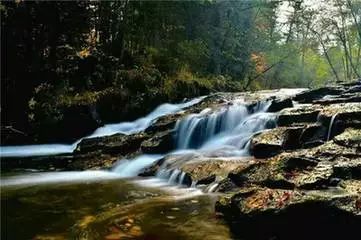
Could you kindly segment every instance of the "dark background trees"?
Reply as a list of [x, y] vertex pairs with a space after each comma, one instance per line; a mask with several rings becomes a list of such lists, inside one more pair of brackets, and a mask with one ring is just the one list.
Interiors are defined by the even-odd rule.
[[[25, 1], [1, 2], [1, 123], [3, 131], [28, 136], [19, 141], [72, 141], [104, 123], [133, 119], [165, 101], [179, 101], [185, 98], [217, 91], [235, 91], [285, 87], [313, 87], [336, 81], [347, 81], [360, 76], [360, 21], [360, 3], [352, 0], [312, 1], [291, 0], [283, 1], [256, 0], [252, 1], [222, 1], [201, 0], [197, 1], [115, 1], [31, 2]], [[3, 134], [2, 143], [16, 143], [9, 134]]]

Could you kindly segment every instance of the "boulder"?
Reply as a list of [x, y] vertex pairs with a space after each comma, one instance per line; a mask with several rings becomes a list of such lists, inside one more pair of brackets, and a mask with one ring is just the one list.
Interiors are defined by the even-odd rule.
[[306, 148], [315, 147], [321, 145], [326, 141], [327, 141], [328, 128], [318, 123], [314, 123], [316, 124], [305, 124], [301, 134], [299, 138], [300, 143], [300, 147]]
[[161, 117], [158, 119], [147, 128], [145, 130], [146, 133], [156, 133], [156, 132], [172, 130], [174, 127], [177, 121], [184, 116], [184, 112], [182, 113], [178, 113], [165, 116]]
[[160, 169], [163, 163], [165, 162], [166, 158], [162, 158], [156, 161], [148, 167], [147, 167], [141, 171], [138, 175], [139, 176], [147, 177], [152, 176], [156, 176], [157, 173]]
[[221, 179], [225, 178], [228, 174], [230, 172], [238, 167], [243, 166], [249, 165], [251, 160], [243, 159], [234, 160], [226, 159], [202, 159], [202, 160], [185, 163], [180, 169], [184, 172], [190, 177], [192, 182], [197, 182], [197, 184], [209, 184], [215, 181], [216, 178]]
[[361, 130], [359, 129], [348, 128], [341, 134], [336, 136], [333, 140], [336, 144], [346, 147], [353, 148], [355, 148], [361, 151]]
[[301, 134], [303, 130], [302, 126], [294, 127], [280, 127], [264, 131], [252, 137], [251, 142], [251, 147], [250, 147], [252, 155], [258, 158], [262, 158], [271, 157], [278, 154], [283, 150], [289, 149], [293, 149], [297, 148], [300, 144], [299, 139]]
[[161, 132], [156, 134], [152, 137], [146, 140], [141, 143], [141, 150], [145, 153], [165, 153], [170, 151], [173, 150], [175, 146], [173, 134], [173, 131], [169, 130], [167, 131]]
[[142, 142], [150, 137], [150, 136], [144, 133], [140, 133], [136, 134], [128, 135], [121, 134], [117, 134], [109, 136], [82, 139], [80, 143], [76, 147], [75, 153], [84, 153], [96, 151], [100, 151], [104, 153], [108, 153], [121, 154], [125, 155], [137, 151], [140, 147]]
[[237, 194], [223, 196], [216, 204], [216, 211], [224, 216], [225, 220], [229, 223], [232, 232], [238, 237], [246, 239], [352, 239], [358, 235], [358, 227], [361, 223], [361, 199], [359, 193], [345, 190], [315, 191], [274, 189], [258, 187], [250, 187], [239, 190]]
[[285, 108], [289, 108], [293, 107], [293, 103], [291, 98], [288, 98], [284, 99], [274, 99], [268, 109], [268, 112], [277, 112]]

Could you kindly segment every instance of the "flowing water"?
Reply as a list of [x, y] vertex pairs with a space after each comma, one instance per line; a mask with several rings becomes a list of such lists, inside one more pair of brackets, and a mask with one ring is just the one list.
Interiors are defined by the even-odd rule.
[[330, 121], [327, 135], [327, 141], [329, 141], [331, 137], [333, 125], [335, 120], [337, 116], [337, 114], [335, 114], [331, 117]]
[[[207, 192], [213, 192], [218, 186], [217, 181], [201, 190], [197, 187], [197, 183], [193, 182], [190, 187], [184, 185], [185, 173], [180, 170], [182, 165], [195, 159], [241, 159], [249, 155], [249, 145], [251, 137], [258, 132], [275, 126], [276, 114], [268, 113], [269, 101], [260, 102], [252, 107], [246, 105], [242, 99], [235, 99], [216, 109], [205, 109], [199, 113], [189, 115], [178, 121], [174, 129], [177, 146], [175, 151], [169, 153], [141, 155], [133, 159], [121, 159], [110, 171], [54, 172], [43, 173], [37, 172], [1, 177], [2, 229], [2, 239], [206, 239], [231, 239], [228, 228], [214, 214], [214, 203], [216, 195], [203, 194]], [[104, 136], [117, 133], [130, 134], [145, 130], [157, 117], [177, 112], [201, 101], [204, 98], [198, 98], [182, 104], [163, 104], [148, 115], [133, 122], [106, 125], [98, 129], [88, 137]], [[26, 146], [8, 146], [0, 148], [1, 157], [37, 156], [72, 152], [80, 140], [70, 145], [57, 144]], [[163, 158], [167, 159], [154, 178], [142, 178], [136, 177], [143, 169]]]
[[140, 171], [163, 157], [173, 156], [173, 159], [177, 159], [170, 168], [166, 160], [156, 177], [166, 180], [171, 183], [183, 184], [183, 181], [185, 173], [179, 170], [180, 166], [188, 161], [203, 157], [214, 158], [220, 157], [225, 158], [249, 156], [249, 145], [250, 139], [255, 133], [275, 126], [276, 114], [266, 112], [271, 102], [269, 101], [261, 102], [252, 107], [247, 107], [242, 100], [235, 100], [221, 108], [214, 111], [207, 108], [197, 114], [191, 114], [182, 119], [177, 122], [174, 130], [177, 148], [172, 152], [165, 155], [142, 155], [132, 160], [122, 161], [112, 170], [125, 177], [132, 177], [137, 176]]
[[[162, 116], [170, 114], [175, 113], [183, 109], [191, 106], [200, 102], [205, 97], [199, 97], [183, 103], [177, 104], [172, 104], [166, 103], [159, 106], [154, 110], [146, 116], [138, 119], [132, 122], [123, 122], [116, 124], [107, 124], [99, 128], [93, 133], [88, 136], [84, 137], [85, 138], [89, 138], [105, 136], [112, 135], [118, 133], [127, 134], [127, 135], [135, 133], [142, 131], [148, 127], [154, 120]], [[0, 157], [19, 157], [34, 156], [53, 155], [67, 153], [72, 153], [75, 149], [77, 145], [83, 138], [79, 140], [72, 144], [43, 144], [35, 145], [13, 146], [0, 146]]]
[[[117, 179], [112, 176], [106, 180], [89, 181], [86, 177], [82, 180], [49, 183], [24, 185], [19, 183], [11, 185], [2, 186], [1, 203], [2, 207], [1, 216], [1, 239], [47, 239], [51, 240], [70, 239], [198, 239], [204, 239], [204, 236], [210, 236], [206, 239], [230, 239], [229, 231], [225, 224], [214, 215], [213, 207], [215, 198], [211, 196], [198, 194], [194, 195], [183, 192], [167, 192], [154, 188], [148, 188], [141, 185], [135, 185], [127, 181]], [[68, 177], [74, 180], [74, 176]]]

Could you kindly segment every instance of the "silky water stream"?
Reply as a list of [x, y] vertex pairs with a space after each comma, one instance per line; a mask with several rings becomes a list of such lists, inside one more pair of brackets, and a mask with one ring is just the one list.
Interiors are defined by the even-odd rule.
[[[241, 159], [249, 154], [249, 142], [252, 135], [267, 128], [274, 128], [276, 115], [266, 112], [270, 102], [260, 102], [252, 107], [248, 107], [241, 101], [235, 100], [218, 109], [205, 109], [197, 114], [191, 114], [178, 121], [174, 129], [177, 146], [176, 150], [170, 153], [158, 155], [141, 155], [134, 159], [121, 160], [109, 171], [58, 172], [34, 173], [9, 176], [2, 176], [1, 183], [2, 223], [2, 239], [231, 239], [228, 227], [214, 214], [214, 202], [217, 196], [213, 194], [205, 194], [193, 183], [191, 187], [185, 186], [183, 181], [185, 173], [180, 170], [182, 165], [191, 160], [206, 158], [216, 159], [220, 158]], [[144, 130], [155, 119], [161, 116], [179, 111], [203, 99], [199, 98], [183, 104], [161, 106], [147, 116], [130, 123], [107, 125], [93, 133], [90, 137], [107, 135], [119, 132], [130, 134]], [[14, 156], [54, 154], [73, 150], [76, 143], [71, 146], [67, 145], [66, 149], [57, 149], [58, 145], [41, 145], [36, 151], [36, 146], [1, 147], [2, 156]], [[171, 156], [176, 160], [171, 163], [164, 163], [154, 178], [138, 178], [138, 173], [159, 159]], [[212, 192], [218, 185], [209, 185], [205, 192]]]

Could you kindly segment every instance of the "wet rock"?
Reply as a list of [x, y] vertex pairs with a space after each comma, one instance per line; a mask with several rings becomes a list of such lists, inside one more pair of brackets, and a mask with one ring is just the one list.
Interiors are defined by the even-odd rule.
[[211, 175], [207, 177], [201, 179], [197, 181], [197, 185], [206, 185], [210, 184], [216, 180], [216, 175], [214, 174], [212, 175]]
[[360, 210], [357, 203], [361, 197], [355, 192], [341, 190], [319, 191], [301, 191], [278, 189], [274, 189], [255, 187], [241, 189], [237, 194], [223, 196], [216, 204], [216, 211], [222, 213], [224, 217], [230, 225], [233, 232], [236, 236], [248, 239], [288, 239], [291, 235], [293, 239], [328, 239], [353, 238], [358, 231], [357, 227], [361, 223]]
[[356, 148], [357, 149], [361, 150], [361, 130], [359, 129], [348, 128], [341, 134], [335, 137], [333, 140], [336, 144], [346, 147]]
[[310, 171], [308, 171], [302, 172], [296, 175], [292, 180], [298, 188], [307, 189], [314, 189], [327, 188], [327, 186], [333, 173], [333, 168], [331, 163], [329, 162], [320, 162]]
[[254, 136], [251, 141], [251, 153], [257, 158], [262, 158], [271, 157], [278, 154], [283, 150], [294, 149], [300, 146], [300, 136], [303, 130], [302, 125], [297, 127], [280, 127], [264, 131], [261, 133]]
[[293, 107], [293, 103], [291, 98], [288, 98], [284, 99], [277, 99], [273, 100], [271, 104], [268, 109], [268, 112], [277, 112], [285, 108], [289, 108]]
[[135, 151], [139, 149], [142, 142], [150, 137], [149, 135], [142, 133], [127, 135], [121, 134], [117, 134], [109, 136], [92, 138], [85, 138], [78, 144], [76, 148], [75, 153], [83, 153], [96, 151], [100, 151], [105, 153], [128, 154]]
[[258, 183], [262, 181], [267, 178], [269, 172], [265, 171], [263, 171], [267, 164], [263, 161], [257, 161], [244, 166], [242, 166], [238, 167], [232, 171], [228, 174], [228, 178], [236, 185], [241, 187], [248, 184]]
[[295, 156], [296, 157], [292, 157], [286, 158], [283, 164], [283, 168], [284, 170], [289, 172], [297, 170], [306, 170], [306, 169], [311, 167], [312, 168], [316, 166], [319, 162], [320, 161], [316, 158], [299, 157]]
[[310, 103], [315, 100], [320, 99], [327, 95], [337, 95], [341, 94], [344, 90], [343, 88], [337, 87], [322, 87], [324, 88], [320, 88], [307, 91], [301, 93], [296, 95], [293, 99], [294, 100], [301, 103]]
[[333, 167], [334, 173], [333, 175], [339, 178], [346, 179], [356, 179], [361, 180], [361, 158], [351, 159], [349, 159], [342, 157], [338, 159], [337, 159], [336, 163]]
[[226, 192], [230, 192], [236, 190], [234, 189], [238, 189], [238, 187], [230, 178], [226, 178], [222, 180], [219, 183], [217, 190], [218, 192], [222, 192], [222, 193]]
[[345, 82], [339, 84], [342, 86], [344, 86], [352, 89], [354, 87], [361, 87], [361, 80], [360, 78], [358, 79], [354, 79], [354, 80], [350, 82]]
[[338, 104], [333, 104], [322, 107], [322, 108], [320, 112], [320, 117], [327, 117], [329, 118], [335, 115], [337, 115], [338, 119], [344, 121], [354, 119], [360, 119], [361, 115], [361, 103], [342, 103]]
[[77, 170], [96, 169], [100, 169], [109, 168], [122, 156], [118, 155], [114, 155], [104, 154], [98, 151], [98, 152], [85, 153], [81, 154], [68, 154], [49, 156], [28, 157], [10, 158], [2, 158], [0, 162], [1, 162], [1, 170], [5, 172], [8, 171], [17, 171], [15, 170], [23, 171], [27, 169], [35, 169], [40, 171], [67, 170]]
[[173, 131], [168, 130], [168, 131], [161, 132], [156, 134], [152, 137], [146, 140], [141, 143], [141, 150], [145, 153], [165, 153], [170, 151], [174, 149], [175, 146], [173, 134]]
[[165, 162], [166, 158], [162, 158], [154, 162], [151, 166], [147, 167], [141, 171], [138, 175], [139, 176], [147, 177], [148, 176], [155, 176], [158, 171], [164, 162]]
[[145, 130], [146, 133], [154, 133], [164, 131], [172, 130], [174, 127], [177, 121], [184, 116], [184, 112], [182, 113], [178, 113], [165, 116], [161, 117], [158, 119]]
[[112, 154], [105, 154], [98, 152], [93, 152], [91, 153], [82, 154], [78, 155], [74, 155], [73, 160], [68, 165], [65, 169], [68, 170], [83, 170], [94, 169], [92, 170], [99, 169], [109, 169], [113, 166], [115, 162], [119, 161], [122, 157], [122, 155]]
[[297, 106], [293, 108], [288, 108], [284, 109], [280, 112], [278, 116], [277, 123], [280, 126], [284, 126], [291, 125], [295, 123], [312, 123], [317, 122], [318, 117], [320, 110], [320, 106], [316, 105], [304, 104]]
[[29, 169], [36, 169], [41, 171], [50, 170], [50, 168], [53, 168], [62, 170], [67, 168], [69, 164], [73, 161], [74, 157], [71, 155], [68, 154], [64, 155], [49, 156], [29, 157], [24, 157], [12, 158], [2, 157], [0, 162], [1, 164], [1, 172]]
[[346, 179], [350, 178], [359, 179], [359, 164], [361, 157], [360, 153], [354, 148], [349, 148], [338, 145], [332, 142], [328, 142], [320, 146], [308, 149], [303, 149], [292, 152], [284, 152], [273, 157], [260, 161], [246, 168], [240, 169], [236, 169], [228, 174], [228, 178], [238, 186], [257, 185], [262, 186], [266, 186], [270, 188], [291, 189], [297, 188], [302, 189], [319, 189], [328, 188], [332, 177], [342, 177]]
[[306, 148], [315, 147], [321, 145], [327, 140], [328, 128], [320, 124], [306, 124], [308, 125], [304, 125], [304, 128], [299, 138], [300, 143], [302, 147]]
[[225, 159], [221, 160], [217, 159], [202, 159], [204, 160], [187, 163], [184, 164], [180, 169], [188, 175], [192, 179], [190, 180], [198, 183], [196, 184], [209, 184], [213, 182], [216, 178], [225, 178], [228, 174], [230, 172], [238, 167], [248, 165], [247, 161], [237, 160]]
[[283, 139], [284, 129], [279, 128], [275, 128], [277, 129], [266, 130], [261, 133], [254, 136], [251, 141], [251, 147], [250, 147], [252, 155], [253, 155], [257, 158], [264, 158], [276, 155], [282, 151], [282, 146], [284, 138]]
[[[361, 102], [361, 94], [359, 93], [347, 93], [339, 95], [338, 95], [327, 98], [314, 101], [314, 103], [322, 105], [326, 105], [340, 103], [357, 102]], [[361, 92], [361, 88], [359, 91]]]

